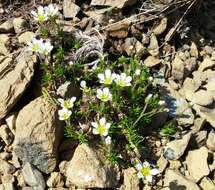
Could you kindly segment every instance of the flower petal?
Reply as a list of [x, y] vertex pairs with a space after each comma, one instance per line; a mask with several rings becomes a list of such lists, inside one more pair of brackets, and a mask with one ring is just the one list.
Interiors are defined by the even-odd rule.
[[142, 168], [142, 164], [141, 163], [137, 163], [135, 166], [135, 167], [139, 172]]
[[154, 168], [155, 169], [151, 169], [150, 172], [151, 175], [156, 175], [160, 173], [158, 169]]
[[110, 78], [111, 76], [111, 70], [110, 69], [106, 69], [105, 72], [105, 74], [106, 78]]
[[107, 120], [103, 117], [99, 120], [99, 124], [103, 126], [105, 125], [106, 121]]
[[91, 122], [91, 124], [94, 128], [98, 128], [98, 123], [96, 122]]
[[151, 183], [153, 178], [152, 177], [150, 174], [149, 176], [147, 176], [145, 177], [147, 181]]
[[137, 174], [138, 178], [143, 178], [144, 177], [141, 172], [138, 172]]

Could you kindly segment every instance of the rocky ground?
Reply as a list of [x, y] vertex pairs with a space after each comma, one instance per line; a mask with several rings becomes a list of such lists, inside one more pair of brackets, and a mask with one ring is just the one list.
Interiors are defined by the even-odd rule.
[[[159, 86], [159, 92], [165, 100], [169, 111], [158, 115], [151, 125], [156, 128], [162, 127], [165, 122], [177, 123], [177, 132], [168, 136], [159, 136], [155, 134], [148, 134], [150, 151], [144, 152], [149, 159], [158, 166], [160, 173], [152, 185], [143, 185], [136, 175], [133, 167], [123, 169], [119, 167], [103, 163], [103, 156], [94, 148], [86, 144], [78, 145], [72, 140], [64, 138], [62, 123], [58, 121], [57, 107], [42, 98], [41, 89], [37, 79], [38, 69], [36, 56], [23, 50], [34, 35], [36, 26], [30, 22], [29, 12], [39, 4], [48, 2], [24, 2], [19, 0], [11, 2], [1, 2], [0, 7], [0, 141], [0, 189], [5, 190], [21, 189], [26, 190], [32, 189], [36, 190], [93, 189], [99, 188], [128, 190], [149, 189], [194, 190], [215, 190], [215, 50], [215, 3], [211, 1], [194, 4], [191, 9], [188, 2], [180, 9], [172, 9], [178, 6], [177, 1], [170, 0], [168, 6], [165, 1], [155, 1], [152, 7], [147, 1], [125, 0], [105, 0], [79, 1], [65, 0], [61, 2], [56, 2], [63, 16], [64, 31], [69, 32], [76, 30], [89, 31], [93, 28], [100, 31], [106, 40], [105, 45], [113, 54], [117, 52], [128, 56], [138, 55], [154, 76], [154, 83]], [[70, 94], [72, 90], [71, 84], [61, 86], [59, 93]]]

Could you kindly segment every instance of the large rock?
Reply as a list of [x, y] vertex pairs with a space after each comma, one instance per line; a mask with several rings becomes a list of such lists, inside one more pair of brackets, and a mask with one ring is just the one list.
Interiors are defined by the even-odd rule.
[[197, 182], [202, 178], [205, 176], [209, 175], [210, 172], [209, 167], [207, 162], [208, 156], [208, 149], [205, 147], [201, 147], [201, 148], [196, 150], [190, 151], [188, 152], [188, 156], [186, 158], [186, 162], [190, 176]]
[[17, 117], [16, 126], [16, 130], [14, 146], [14, 150], [17, 155], [22, 161], [31, 163], [44, 173], [48, 173], [52, 172], [55, 168], [57, 160], [58, 154], [57, 150], [62, 136], [62, 131], [63, 129], [61, 124], [58, 119], [57, 110], [57, 106], [50, 103], [45, 99], [40, 97], [31, 102], [20, 111]]
[[189, 133], [185, 135], [184, 135], [182, 139], [172, 141], [168, 143], [167, 144], [164, 151], [164, 155], [166, 159], [171, 160], [176, 160], [180, 158], [184, 153], [184, 152], [186, 149], [191, 137], [191, 132]]
[[114, 187], [118, 184], [119, 176], [118, 169], [113, 166], [109, 164], [104, 163], [104, 159], [102, 154], [95, 148], [90, 147], [86, 144], [82, 144], [77, 147], [74, 154], [72, 159], [71, 160], [67, 165], [66, 171], [67, 183], [70, 183], [78, 187], [83, 188], [109, 188]]
[[199, 186], [193, 182], [184, 177], [179, 171], [169, 170], [167, 170], [165, 175], [164, 182], [164, 187], [169, 187], [169, 190], [200, 190]]
[[[15, 62], [11, 59], [9, 57], [10, 61], [1, 63], [0, 66], [1, 70], [0, 71], [0, 95], [1, 93], [0, 100], [0, 120], [6, 116], [6, 115], [12, 108], [14, 106], [30, 83], [34, 73], [34, 65], [36, 61], [36, 57], [34, 56], [29, 52], [24, 51], [20, 53]], [[12, 70], [11, 67], [15, 67]]]
[[92, 0], [91, 2], [91, 6], [108, 6], [120, 8], [124, 8], [123, 7], [135, 4], [137, 0]]

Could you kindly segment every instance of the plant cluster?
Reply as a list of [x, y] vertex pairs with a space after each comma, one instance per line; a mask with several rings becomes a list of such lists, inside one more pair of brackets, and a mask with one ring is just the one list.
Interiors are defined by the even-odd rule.
[[[38, 7], [38, 10], [32, 12], [32, 16], [39, 23], [39, 35], [43, 37], [35, 37], [28, 45], [28, 49], [37, 54], [41, 62], [41, 68], [43, 69], [44, 95], [60, 106], [58, 111], [59, 119], [65, 122], [65, 136], [76, 140], [81, 143], [95, 142], [106, 155], [108, 160], [115, 164], [120, 163], [128, 165], [133, 165], [137, 170], [137, 176], [145, 181], [152, 182], [152, 176], [156, 175], [160, 172], [145, 161], [142, 164], [139, 152], [144, 145], [144, 134], [146, 130], [150, 130], [150, 124], [154, 115], [164, 110], [165, 101], [159, 100], [159, 97], [153, 89], [152, 82], [153, 78], [150, 76], [149, 71], [138, 59], [134, 58], [118, 57], [116, 61], [106, 61], [103, 52], [103, 47], [96, 42], [97, 37], [92, 40], [85, 35], [83, 41], [72, 38], [67, 38], [57, 21], [60, 14], [57, 8], [52, 5], [45, 7]], [[68, 97], [68, 99], [56, 98], [55, 89], [65, 80], [70, 80], [75, 83], [78, 83], [78, 87], [82, 92], [81, 97]], [[80, 59], [82, 55], [89, 56], [91, 51], [93, 55], [98, 54], [100, 59], [92, 64], [85, 64], [86, 59]], [[68, 61], [64, 58], [72, 51], [77, 52], [78, 58]], [[57, 30], [53, 34], [49, 29], [50, 24]], [[96, 48], [89, 47], [90, 42], [96, 43]], [[89, 69], [92, 65], [94, 69]]]

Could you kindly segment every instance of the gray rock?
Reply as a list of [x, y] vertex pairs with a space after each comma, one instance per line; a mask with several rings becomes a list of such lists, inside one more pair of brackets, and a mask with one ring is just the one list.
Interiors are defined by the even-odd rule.
[[13, 19], [13, 23], [14, 29], [16, 34], [20, 34], [21, 33], [25, 30], [27, 29], [27, 24], [26, 20], [20, 17], [16, 18]]
[[[1, 85], [0, 92], [1, 96], [0, 97], [0, 120], [6, 116], [7, 114], [13, 107], [19, 99], [29, 85], [33, 76], [34, 72], [34, 65], [36, 61], [36, 57], [32, 55], [32, 53], [24, 51], [19, 54], [19, 55], [16, 60], [17, 62], [16, 64], [11, 58], [10, 61], [5, 64], [0, 64], [0, 87]], [[9, 68], [14, 67], [13, 70]]]
[[14, 29], [13, 25], [12, 20], [11, 21], [10, 19], [6, 21], [0, 25], [0, 33], [9, 33], [14, 31]]
[[210, 172], [207, 160], [208, 158], [208, 149], [205, 147], [201, 147], [200, 149], [192, 150], [194, 151], [189, 151], [187, 156], [186, 158], [186, 162], [190, 176], [197, 182], [205, 176], [209, 175]]
[[153, 33], [156, 35], [160, 35], [161, 34], [166, 30], [167, 26], [167, 17], [163, 17], [165, 18], [162, 18], [159, 24], [160, 25], [158, 25], [153, 29]]
[[137, 176], [136, 174], [136, 170], [133, 168], [129, 168], [125, 170], [124, 171], [124, 179], [123, 183], [122, 190], [138, 190], [140, 189], [139, 184], [140, 186], [140, 181]]
[[90, 5], [93, 6], [109, 6], [114, 7], [121, 8], [135, 4], [137, 0], [116, 0], [118, 1], [112, 0], [92, 0]]
[[172, 75], [175, 80], [182, 80], [184, 78], [185, 70], [184, 62], [182, 61], [178, 55], [176, 55], [176, 56], [172, 63]]
[[209, 134], [207, 139], [206, 144], [209, 149], [210, 150], [214, 152], [215, 152], [215, 132], [212, 130]]
[[200, 90], [198, 91], [194, 93], [193, 92], [193, 96], [191, 96], [191, 101], [195, 104], [197, 104], [201, 106], [209, 106], [213, 103], [214, 99], [211, 93], [205, 90]]
[[183, 139], [177, 140], [172, 141], [168, 143], [167, 143], [165, 148], [164, 149], [164, 157], [169, 160], [176, 160], [180, 158], [184, 153], [184, 152], [186, 149], [191, 137], [191, 132], [188, 133], [181, 138]]
[[164, 183], [164, 187], [169, 187], [168, 190], [200, 190], [199, 186], [195, 183], [192, 181], [186, 178], [178, 171], [171, 170], [167, 170], [165, 174]]
[[198, 115], [204, 119], [208, 122], [215, 128], [215, 109], [214, 105], [213, 108], [207, 108], [202, 106], [196, 105], [193, 106], [194, 110], [197, 112], [197, 116]]
[[196, 133], [200, 131], [206, 122], [206, 120], [201, 118], [196, 118], [194, 122], [194, 124], [191, 128], [193, 133]]
[[74, 18], [78, 13], [81, 9], [80, 8], [78, 5], [76, 5], [74, 0], [64, 0], [63, 3], [63, 13], [65, 18]]
[[29, 163], [26, 163], [23, 168], [22, 170], [22, 174], [26, 183], [34, 189], [32, 190], [45, 190], [46, 185], [43, 177], [42, 174]]
[[165, 83], [163, 84], [161, 84], [160, 91], [160, 92], [166, 103], [167, 107], [169, 110], [168, 114], [172, 117], [173, 117], [178, 121], [179, 125], [185, 126], [189, 126], [193, 124], [194, 120], [194, 115], [189, 105], [185, 99], [176, 91], [171, 88], [169, 84]]
[[109, 164], [104, 163], [103, 156], [98, 150], [98, 149], [90, 147], [86, 144], [82, 144], [77, 147], [72, 158], [67, 165], [66, 171], [67, 183], [67, 184], [70, 183], [78, 187], [83, 188], [110, 188], [115, 187], [118, 183], [119, 177], [119, 173], [118, 168], [115, 167]]
[[20, 44], [26, 44], [32, 40], [35, 35], [35, 33], [28, 31], [23, 33], [19, 36], [18, 35], [18, 40]]
[[160, 173], [162, 173], [166, 168], [168, 164], [168, 162], [162, 155], [157, 162], [157, 165]]
[[16, 126], [16, 133], [14, 143], [14, 150], [17, 156], [23, 161], [28, 162], [35, 166], [40, 170], [45, 173], [50, 173], [55, 169], [57, 161], [58, 155], [58, 147], [62, 137], [63, 133], [62, 123], [58, 119], [57, 110], [57, 106], [50, 103], [46, 100], [40, 97], [31, 102], [20, 111], [17, 117]]

